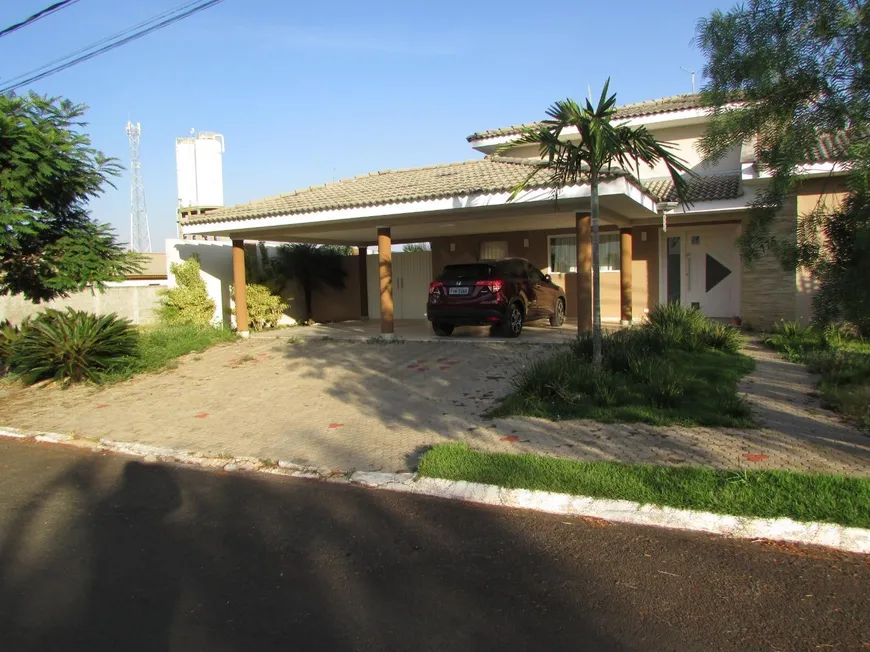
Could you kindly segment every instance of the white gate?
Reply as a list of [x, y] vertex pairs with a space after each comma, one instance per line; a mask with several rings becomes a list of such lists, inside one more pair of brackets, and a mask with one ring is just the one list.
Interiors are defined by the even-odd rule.
[[[394, 319], [425, 319], [429, 285], [433, 278], [431, 252], [426, 250], [418, 252], [392, 252], [392, 267]], [[380, 300], [378, 254], [370, 254], [367, 258], [367, 278], [369, 313], [371, 319], [380, 319]]]

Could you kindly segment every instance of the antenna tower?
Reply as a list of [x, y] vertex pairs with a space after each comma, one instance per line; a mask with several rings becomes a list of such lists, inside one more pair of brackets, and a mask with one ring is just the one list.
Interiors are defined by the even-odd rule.
[[131, 190], [130, 235], [129, 250], [137, 252], [148, 253], [152, 252], [150, 233], [147, 214], [139, 151], [141, 128], [140, 123], [127, 122], [126, 131], [129, 139], [131, 156]]

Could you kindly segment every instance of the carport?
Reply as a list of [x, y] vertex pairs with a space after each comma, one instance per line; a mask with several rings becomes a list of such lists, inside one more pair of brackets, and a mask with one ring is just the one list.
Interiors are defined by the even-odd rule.
[[[575, 292], [578, 330], [588, 330], [592, 323], [590, 186], [585, 184], [560, 188], [555, 202], [553, 189], [542, 183], [529, 187], [509, 202], [511, 191], [536, 168], [534, 160], [489, 157], [480, 160], [421, 168], [374, 173], [200, 214], [182, 215], [181, 228], [185, 236], [221, 236], [233, 240], [233, 279], [236, 290], [238, 323], [246, 324], [244, 242], [250, 240], [352, 245], [364, 250], [377, 244], [380, 315], [380, 332], [387, 336], [394, 332], [392, 245], [472, 234], [515, 232], [533, 229], [571, 229], [576, 236], [577, 275]], [[632, 320], [632, 223], [656, 217], [656, 200], [633, 176], [615, 169], [599, 182], [602, 224], [618, 227], [620, 246], [620, 303], [622, 320]], [[366, 256], [359, 256], [360, 313], [367, 317]]]

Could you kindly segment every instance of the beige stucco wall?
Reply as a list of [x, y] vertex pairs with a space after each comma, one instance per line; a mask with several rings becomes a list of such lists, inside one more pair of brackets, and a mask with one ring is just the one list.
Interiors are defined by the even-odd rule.
[[[187, 259], [194, 254], [199, 255], [202, 276], [205, 281], [209, 296], [215, 301], [216, 307], [214, 318], [215, 323], [233, 324], [230, 290], [233, 280], [231, 242], [227, 240], [218, 241], [178, 240], [166, 240], [167, 265]], [[360, 318], [359, 283], [357, 257], [351, 256], [345, 258], [346, 279], [344, 291], [328, 289], [313, 293], [312, 306], [313, 319], [320, 322], [356, 319]], [[305, 317], [304, 295], [299, 285], [291, 281], [284, 290], [283, 297], [289, 304], [282, 323], [291, 324], [303, 321]], [[267, 250], [273, 257], [278, 245], [267, 245]], [[257, 243], [251, 242], [246, 245], [250, 256]], [[174, 286], [174, 278], [170, 273], [169, 282]]]
[[0, 296], [0, 322], [7, 319], [14, 324], [20, 324], [26, 317], [34, 315], [48, 308], [63, 309], [70, 307], [74, 309], [99, 314], [115, 313], [122, 318], [128, 319], [135, 324], [145, 324], [155, 321], [154, 309], [159, 299], [158, 293], [161, 288], [166, 287], [166, 283], [152, 284], [124, 284], [108, 287], [104, 291], [90, 290], [74, 293], [65, 298], [37, 304], [28, 301], [21, 296]]
[[[827, 212], [832, 212], [839, 207], [846, 195], [845, 184], [842, 178], [827, 178], [805, 181], [799, 185], [797, 192], [797, 211], [800, 218], [810, 215], [818, 206]], [[816, 279], [805, 269], [798, 269], [796, 276], [796, 294], [795, 317], [806, 324], [813, 320], [813, 298], [818, 286]]]
[[[549, 229], [436, 238], [431, 241], [433, 274], [438, 275], [446, 264], [477, 261], [479, 257], [481, 243], [485, 241], [506, 241], [508, 245], [508, 256], [525, 258], [544, 271], [548, 272], [548, 236], [573, 234], [572, 229]], [[633, 294], [632, 303], [634, 319], [639, 318], [658, 301], [658, 237], [656, 227], [641, 227], [633, 229], [633, 254], [632, 275]], [[601, 277], [602, 299], [602, 318], [608, 320], [618, 320], [620, 316], [620, 274], [616, 272], [602, 272]], [[576, 319], [576, 274], [553, 274], [554, 281], [565, 289], [567, 304], [567, 317]], [[601, 233], [612, 233], [616, 231], [615, 227], [603, 227]], [[641, 240], [644, 231], [647, 235], [647, 241]], [[454, 251], [450, 251], [450, 244], [454, 244]]]
[[[736, 147], [721, 159], [713, 163], [705, 163], [697, 147], [705, 129], [704, 124], [686, 126], [658, 128], [654, 125], [648, 127], [649, 131], [660, 141], [667, 141], [674, 145], [674, 153], [684, 159], [689, 167], [701, 175], [710, 175], [733, 172], [740, 170], [740, 148]], [[660, 178], [669, 176], [668, 170], [662, 162], [652, 167], [641, 165], [639, 176], [642, 179]], [[536, 145], [524, 145], [512, 149], [504, 155], [520, 158], [539, 158], [539, 151]]]

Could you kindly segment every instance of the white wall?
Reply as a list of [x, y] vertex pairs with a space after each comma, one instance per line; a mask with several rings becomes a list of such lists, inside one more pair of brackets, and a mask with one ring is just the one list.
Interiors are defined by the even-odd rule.
[[[232, 255], [232, 241], [210, 241], [166, 239], [167, 272], [170, 288], [177, 285], [174, 275], [170, 271], [170, 264], [186, 261], [195, 253], [199, 258], [202, 278], [204, 279], [209, 296], [215, 303], [216, 308], [213, 318], [215, 324], [225, 323], [235, 326], [235, 317], [231, 314], [233, 307], [230, 297], [230, 288], [233, 284]], [[289, 325], [295, 324], [296, 320], [293, 316], [285, 315], [279, 323]], [[289, 312], [293, 314], [296, 301], [295, 296], [285, 297], [291, 304]], [[267, 251], [273, 256], [279, 245], [267, 245]]]
[[[698, 144], [706, 128], [705, 123], [685, 126], [662, 128], [657, 129], [653, 126], [648, 130], [660, 141], [667, 141], [674, 145], [673, 152], [686, 161], [689, 167], [702, 176], [706, 176], [740, 171], [740, 148], [736, 147], [723, 158], [712, 164], [705, 163], [702, 156], [698, 150]], [[670, 176], [663, 162], [651, 168], [642, 164], [639, 175], [642, 181]], [[536, 145], [524, 145], [512, 149], [504, 155], [519, 158], [539, 158], [539, 151]]]

